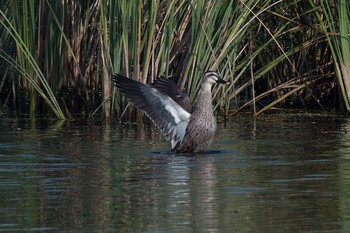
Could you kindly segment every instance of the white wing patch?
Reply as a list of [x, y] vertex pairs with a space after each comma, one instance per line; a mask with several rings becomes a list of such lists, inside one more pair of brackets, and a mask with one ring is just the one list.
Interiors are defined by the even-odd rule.
[[148, 103], [152, 105], [156, 109], [154, 109], [156, 117], [152, 112], [145, 111], [148, 116], [161, 131], [165, 135], [167, 140], [171, 142], [173, 148], [179, 143], [183, 141], [188, 123], [192, 115], [182, 108], [179, 104], [169, 97], [161, 93], [154, 88], [148, 87], [146, 88], [143, 93], [146, 98]]

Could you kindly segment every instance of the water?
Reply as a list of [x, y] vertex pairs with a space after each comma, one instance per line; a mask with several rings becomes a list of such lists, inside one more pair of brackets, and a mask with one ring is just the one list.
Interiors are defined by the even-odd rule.
[[126, 124], [114, 124], [107, 126], [99, 122], [79, 121], [57, 122], [53, 119], [10, 118], [0, 115], [0, 232], [37, 231], [72, 232], [260, 232], [350, 232], [350, 119], [337, 116], [309, 115], [270, 115], [254, 119], [248, 116], [233, 117], [226, 122], [220, 121], [218, 125], [217, 137], [208, 153], [194, 156], [182, 155], [175, 156], [170, 153], [168, 144], [156, 129], [148, 125]]

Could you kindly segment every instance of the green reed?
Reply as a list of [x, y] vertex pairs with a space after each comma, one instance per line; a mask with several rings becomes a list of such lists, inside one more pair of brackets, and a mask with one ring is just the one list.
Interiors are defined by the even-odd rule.
[[[0, 21], [3, 27], [14, 40], [17, 48], [17, 61], [16, 61], [6, 53], [1, 53], [1, 57], [19, 73], [26, 81], [29, 85], [27, 87], [30, 93], [30, 113], [34, 114], [38, 105], [37, 100], [37, 93], [41, 96], [55, 114], [58, 119], [65, 119], [64, 115], [54, 95], [37, 62], [34, 57], [35, 55], [35, 42], [32, 40], [35, 36], [31, 34], [34, 29], [35, 25], [33, 22], [34, 13], [33, 6], [25, 1], [13, 1], [13, 13], [15, 16], [24, 15], [21, 19], [18, 18], [13, 20], [13, 25], [6, 16], [3, 11], [0, 11], [0, 15], [4, 18]], [[38, 85], [39, 81], [41, 85]]]
[[327, 40], [327, 42], [332, 54], [332, 58], [334, 59], [335, 72], [341, 93], [344, 104], [347, 111], [350, 111], [350, 39], [350, 17], [349, 13], [350, 9], [350, 5], [348, 1], [344, 0], [334, 1], [321, 1], [319, 6], [317, 6], [310, 0], [310, 4], [319, 10], [315, 12], [320, 28], [324, 34]]
[[[333, 101], [338, 85], [346, 109], [349, 111], [349, 59], [349, 4], [346, 0], [332, 1], [321, 1], [318, 5], [311, 1], [234, 0], [202, 0], [190, 1], [180, 0], [152, 1], [122, 0], [56, 1], [52, 0], [38, 1], [13, 0], [0, 2], [1, 23], [0, 32], [0, 74], [1, 79], [0, 94], [15, 103], [14, 108], [20, 108], [31, 113], [46, 112], [46, 105], [59, 119], [72, 118], [76, 113], [94, 116], [97, 112], [107, 120], [113, 115], [120, 116], [127, 105], [127, 101], [113, 87], [110, 76], [114, 73], [121, 73], [139, 81], [146, 83], [161, 75], [174, 79], [181, 87], [189, 91], [191, 100], [195, 100], [200, 87], [201, 75], [208, 70], [217, 70], [224, 79], [232, 83], [229, 88], [214, 87], [215, 109], [224, 110], [226, 114], [241, 111], [255, 105], [257, 115], [272, 108], [293, 106], [325, 109], [325, 105], [337, 105]], [[135, 112], [130, 109], [126, 112], [129, 117], [135, 116]], [[11, 103], [7, 99], [0, 104]]]

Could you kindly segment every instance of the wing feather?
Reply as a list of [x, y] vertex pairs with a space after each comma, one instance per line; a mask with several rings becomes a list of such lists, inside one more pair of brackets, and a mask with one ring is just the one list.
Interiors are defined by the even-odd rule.
[[134, 104], [136, 108], [145, 112], [145, 113], [163, 134], [167, 140], [171, 142], [173, 149], [178, 143], [182, 143], [191, 114], [178, 104], [175, 100], [159, 91], [155, 88], [118, 74], [114, 74], [113, 79], [116, 85], [126, 98], [128, 98], [130, 102]]
[[150, 85], [155, 88], [159, 91], [165, 95], [170, 97], [189, 113], [193, 112], [192, 111], [192, 105], [189, 97], [186, 91], [181, 90], [174, 82], [168, 79], [163, 77], [159, 77]]

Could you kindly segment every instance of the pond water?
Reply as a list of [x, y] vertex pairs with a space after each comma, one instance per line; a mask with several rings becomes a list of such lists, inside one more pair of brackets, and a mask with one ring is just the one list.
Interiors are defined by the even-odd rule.
[[172, 155], [169, 150], [170, 146], [153, 126], [126, 123], [106, 125], [100, 122], [76, 121], [59, 122], [53, 119], [10, 118], [4, 115], [0, 116], [0, 231], [106, 232], [298, 232], [350, 232], [350, 119], [341, 116], [295, 115], [270, 115], [254, 118], [247, 116], [232, 117], [226, 121], [219, 120], [216, 138], [209, 153], [194, 155]]

